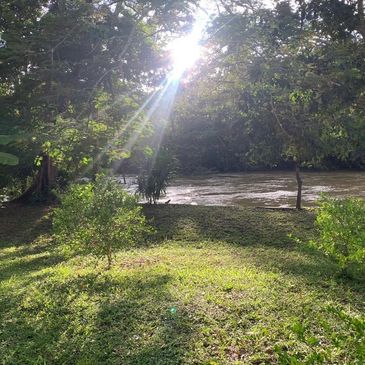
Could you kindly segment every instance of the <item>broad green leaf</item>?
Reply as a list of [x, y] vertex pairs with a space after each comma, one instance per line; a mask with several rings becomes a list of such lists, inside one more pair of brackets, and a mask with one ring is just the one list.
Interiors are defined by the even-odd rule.
[[143, 152], [145, 155], [146, 156], [151, 157], [153, 154], [153, 149], [150, 147], [148, 146], [144, 148]]
[[13, 135], [0, 135], [0, 145], [5, 145], [15, 140], [17, 138]]
[[4, 135], [0, 135], [0, 145], [6, 145], [12, 142], [16, 142], [28, 137], [28, 134], [24, 133], [20, 133], [22, 134], [14, 134]]
[[8, 153], [2, 152], [0, 152], [0, 164], [14, 166], [18, 165], [19, 161], [19, 158], [16, 156]]

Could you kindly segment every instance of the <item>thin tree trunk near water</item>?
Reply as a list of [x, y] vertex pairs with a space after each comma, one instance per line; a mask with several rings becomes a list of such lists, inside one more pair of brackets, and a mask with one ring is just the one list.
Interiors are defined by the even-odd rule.
[[297, 185], [297, 192], [296, 205], [296, 209], [298, 209], [298, 210], [302, 209], [301, 202], [302, 204], [302, 190], [303, 182], [300, 175], [300, 169], [298, 164], [296, 162], [295, 167], [295, 169]]
[[364, 4], [364, 0], [358, 0], [357, 2], [357, 6], [359, 21], [358, 29], [357, 29], [362, 36], [365, 41], [365, 23]]

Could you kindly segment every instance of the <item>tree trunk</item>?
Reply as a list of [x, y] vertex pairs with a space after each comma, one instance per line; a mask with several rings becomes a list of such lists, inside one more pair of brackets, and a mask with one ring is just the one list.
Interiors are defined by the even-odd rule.
[[110, 269], [112, 265], [112, 253], [111, 248], [109, 248], [107, 254], [107, 262], [108, 260], [107, 266], [107, 270], [111, 270]]
[[91, 173], [92, 177], [91, 175], [92, 181], [94, 181], [95, 182], [100, 170], [99, 168], [99, 164], [96, 158], [93, 162], [91, 170]]
[[49, 201], [54, 199], [54, 196], [51, 191], [51, 187], [55, 181], [57, 172], [55, 167], [52, 163], [50, 156], [46, 154], [42, 155], [42, 159], [40, 168], [32, 185], [21, 195], [17, 198], [10, 202], [19, 203], [26, 203], [33, 200], [33, 199], [41, 201]]
[[296, 205], [296, 209], [301, 209], [302, 197], [302, 188], [303, 182], [300, 175], [300, 169], [298, 164], [295, 164], [295, 169], [297, 185], [297, 194]]
[[358, 5], [358, 9], [359, 25], [358, 30], [362, 36], [365, 41], [365, 23], [364, 4], [364, 0], [358, 0], [357, 5]]

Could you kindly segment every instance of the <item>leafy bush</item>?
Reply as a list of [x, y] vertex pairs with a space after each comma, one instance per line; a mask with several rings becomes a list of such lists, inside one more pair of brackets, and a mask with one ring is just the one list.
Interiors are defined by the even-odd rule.
[[106, 178], [98, 177], [95, 183], [72, 185], [66, 194], [61, 197], [61, 206], [54, 211], [53, 225], [55, 238], [60, 242], [74, 249], [81, 250], [101, 258], [108, 258], [108, 269], [111, 265], [113, 257], [117, 249], [128, 247], [140, 241], [145, 234], [150, 232], [151, 228], [147, 225], [146, 220], [135, 198], [123, 190], [119, 183]]
[[156, 204], [159, 199], [166, 194], [166, 190], [170, 182], [174, 175], [176, 163], [175, 159], [169, 155], [167, 151], [161, 151], [156, 160], [149, 160], [146, 165], [137, 178], [137, 193], [147, 200], [149, 204]]
[[356, 198], [338, 199], [333, 199], [326, 197], [321, 197], [319, 211], [317, 216], [316, 223], [319, 228], [320, 234], [319, 240], [311, 242], [313, 245], [322, 250], [327, 254], [335, 258], [343, 272], [346, 273], [350, 264], [362, 264], [365, 260], [365, 201]]

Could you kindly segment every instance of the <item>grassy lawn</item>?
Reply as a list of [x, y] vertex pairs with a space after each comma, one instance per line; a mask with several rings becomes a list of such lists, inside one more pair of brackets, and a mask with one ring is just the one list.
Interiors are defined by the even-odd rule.
[[211, 364], [365, 364], [364, 318], [365, 284], [361, 281], [337, 279], [337, 270], [330, 260], [290, 237], [289, 232], [305, 241], [314, 236], [312, 213], [291, 211], [188, 206], [162, 206], [145, 208], [146, 214], [152, 218], [158, 233], [148, 246], [118, 253], [115, 264], [109, 272], [102, 269], [106, 264], [84, 256], [64, 258], [50, 237], [49, 208], [32, 207], [0, 209], [0, 364], [141, 364]]

